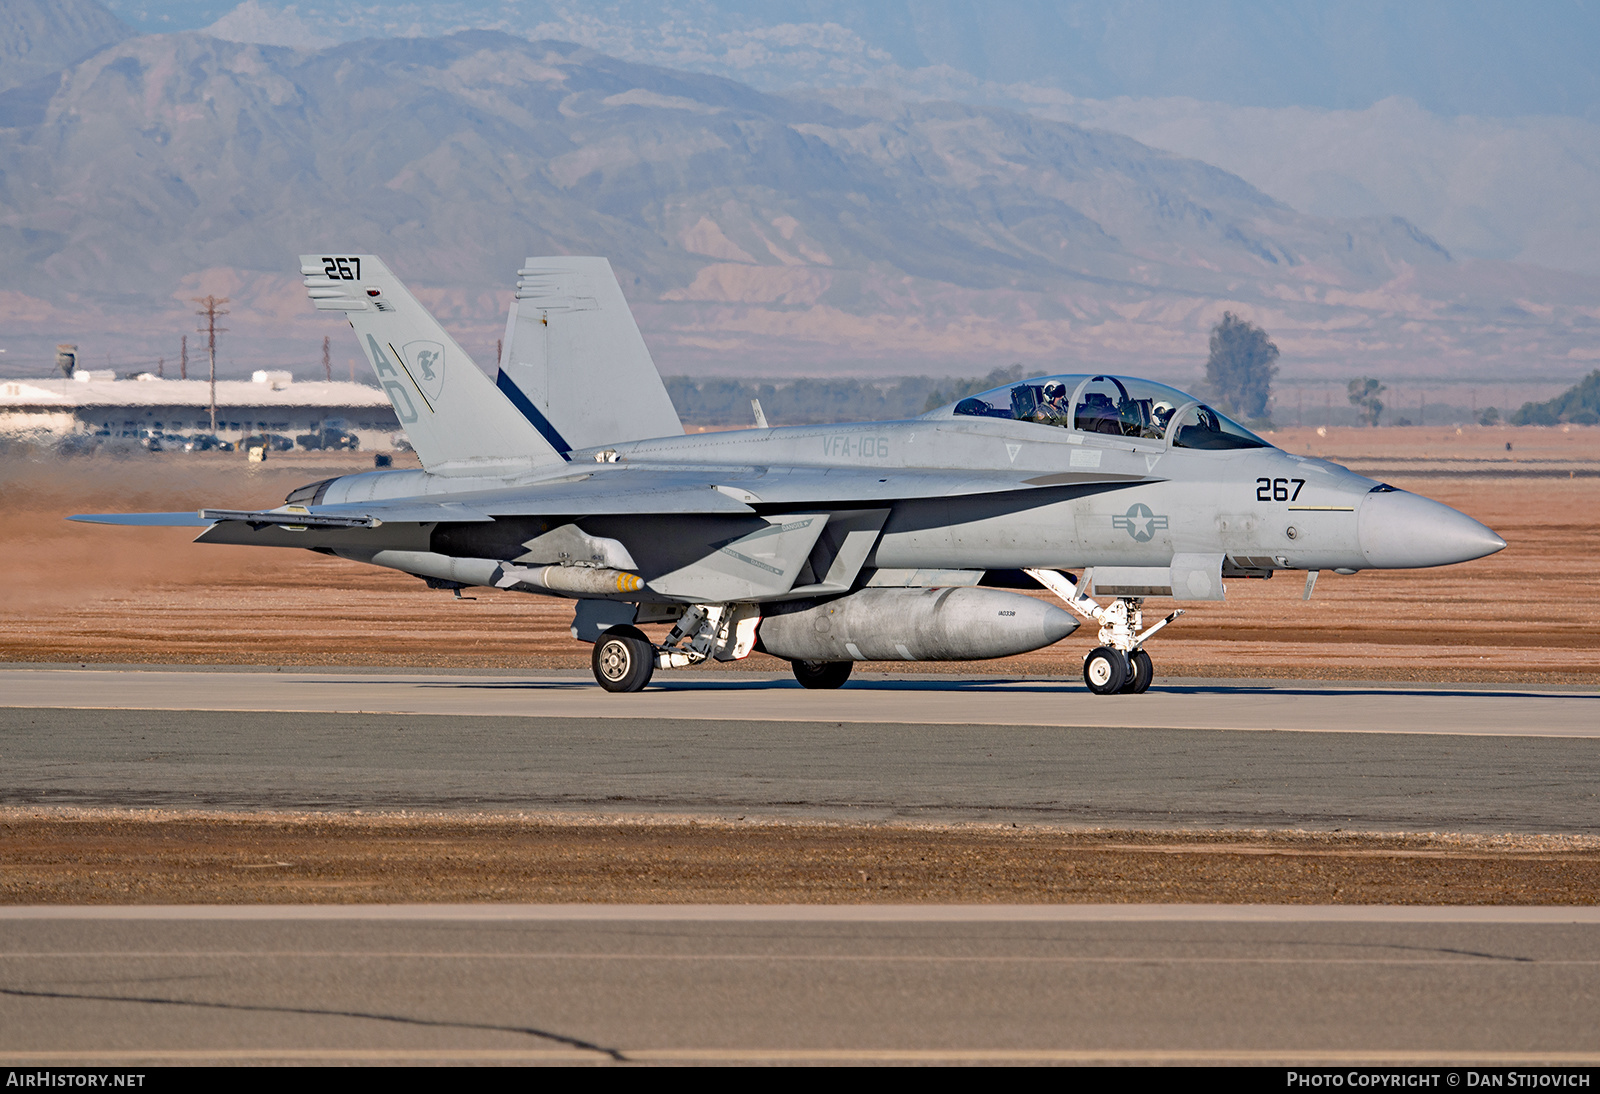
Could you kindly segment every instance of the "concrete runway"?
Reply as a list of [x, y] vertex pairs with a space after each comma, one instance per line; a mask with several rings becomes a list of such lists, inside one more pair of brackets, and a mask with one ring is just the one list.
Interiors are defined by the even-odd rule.
[[604, 693], [587, 673], [469, 675], [384, 672], [211, 671], [0, 668], [0, 706], [135, 709], [532, 716], [571, 719], [614, 718], [929, 724], [1455, 734], [1600, 738], [1600, 693], [1581, 690], [1443, 685], [1418, 687], [1279, 681], [1163, 682], [1143, 696], [1096, 697], [1079, 682], [948, 675], [861, 674], [838, 691], [806, 691], [787, 674], [677, 671], [659, 673], [649, 690], [628, 696]]
[[1114, 907], [476, 907], [0, 909], [0, 1062], [13, 1066], [208, 1063], [1216, 1063], [1306, 1065], [1572, 1065], [1600, 1063], [1600, 916], [1595, 909]]
[[495, 809], [784, 815], [837, 820], [983, 820], [1137, 827], [1292, 827], [1364, 830], [1600, 833], [1600, 695], [1531, 689], [1324, 687], [1297, 683], [1165, 685], [1139, 697], [1094, 697], [1074, 683], [888, 677], [822, 693], [733, 673], [673, 676], [673, 686], [626, 697], [605, 694], [581, 677], [0, 669], [0, 752], [7, 774], [0, 804], [278, 809]]

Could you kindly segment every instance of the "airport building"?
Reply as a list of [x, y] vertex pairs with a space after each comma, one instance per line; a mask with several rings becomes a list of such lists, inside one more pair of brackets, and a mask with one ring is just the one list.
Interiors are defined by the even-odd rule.
[[336, 439], [346, 447], [357, 443], [362, 450], [390, 451], [396, 447], [400, 426], [390, 403], [381, 389], [353, 382], [297, 382], [285, 371], [257, 371], [251, 381], [216, 381], [216, 418], [213, 432], [211, 386], [206, 380], [169, 380], [149, 374], [118, 380], [113, 372], [77, 370], [68, 378], [0, 380], [0, 438], [45, 445], [110, 441], [165, 448], [179, 447], [199, 436], [236, 444], [246, 437], [269, 435], [312, 448]]

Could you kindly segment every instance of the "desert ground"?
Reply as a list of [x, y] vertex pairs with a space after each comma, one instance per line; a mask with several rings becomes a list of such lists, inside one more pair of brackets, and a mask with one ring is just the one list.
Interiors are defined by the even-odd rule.
[[[587, 668], [589, 648], [570, 639], [568, 602], [484, 589], [460, 601], [409, 576], [309, 553], [190, 544], [195, 530], [93, 526], [66, 522], [69, 513], [276, 505], [296, 485], [371, 467], [370, 455], [293, 454], [250, 465], [241, 454], [171, 454], [49, 460], [22, 454], [0, 460], [0, 539], [9, 578], [0, 589], [0, 660], [19, 662], [171, 663], [406, 666], [442, 668]], [[1476, 562], [1433, 570], [1321, 576], [1311, 601], [1303, 601], [1300, 575], [1230, 583], [1226, 603], [1201, 603], [1152, 642], [1158, 678], [1264, 676], [1454, 682], [1600, 683], [1600, 575], [1592, 564], [1600, 505], [1600, 428], [1400, 428], [1283, 430], [1271, 438], [1286, 449], [1325, 457], [1459, 508], [1496, 529], [1510, 544], [1504, 552]], [[1083, 630], [1055, 648], [999, 661], [914, 668], [1075, 677], [1093, 636]], [[757, 654], [741, 664], [694, 670], [782, 669], [774, 660]]]
[[12, 809], [0, 813], [0, 902], [89, 904], [478, 902], [763, 903], [922, 903], [1591, 904], [1600, 890], [1600, 841], [1591, 837], [1277, 832], [1069, 831], [1034, 825], [855, 825], [674, 817], [638, 818], [518, 814], [387, 816], [317, 813], [233, 815], [200, 812]]

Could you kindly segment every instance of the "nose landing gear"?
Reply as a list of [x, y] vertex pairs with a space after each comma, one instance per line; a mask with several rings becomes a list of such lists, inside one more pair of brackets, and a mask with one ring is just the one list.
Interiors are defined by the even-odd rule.
[[1027, 573], [1064, 601], [1070, 610], [1099, 624], [1100, 646], [1090, 652], [1084, 663], [1084, 681], [1094, 694], [1138, 694], [1147, 690], [1153, 679], [1153, 661], [1142, 644], [1185, 612], [1181, 609], [1176, 610], [1149, 628], [1142, 631], [1142, 597], [1118, 597], [1108, 606], [1103, 607], [1079, 589], [1089, 587], [1090, 570], [1085, 572], [1083, 581], [1075, 584], [1068, 576], [1054, 570], [1028, 569]]
[[1109, 647], [1101, 646], [1091, 651], [1085, 659], [1083, 672], [1085, 683], [1094, 694], [1113, 694], [1121, 691], [1129, 673], [1129, 660], [1119, 651]]
[[1147, 690], [1153, 680], [1153, 662], [1148, 652], [1141, 648], [1136, 648], [1129, 656], [1130, 672], [1121, 689], [1123, 693], [1138, 694]]

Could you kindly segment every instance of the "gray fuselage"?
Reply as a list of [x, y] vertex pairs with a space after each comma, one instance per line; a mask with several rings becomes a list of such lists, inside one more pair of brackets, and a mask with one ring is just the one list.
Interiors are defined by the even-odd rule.
[[[335, 480], [319, 500], [325, 505], [506, 490], [591, 474], [595, 483], [634, 470], [679, 471], [752, 496], [757, 511], [883, 504], [891, 509], [867, 566], [879, 569], [934, 570], [1167, 566], [1175, 554], [1222, 554], [1229, 570], [1351, 570], [1437, 566], [1481, 557], [1505, 545], [1488, 527], [1440, 503], [1385, 486], [1336, 464], [1267, 447], [1206, 450], [1179, 448], [1165, 441], [1102, 435], [1031, 422], [934, 415], [907, 421], [755, 429], [669, 437], [574, 452], [569, 466], [536, 474], [487, 478], [431, 475], [421, 471], [373, 472]], [[787, 481], [803, 470], [819, 473], [824, 484], [829, 470], [852, 472], [832, 496], [819, 496], [816, 473], [798, 487]], [[961, 493], [960, 482], [985, 475], [1015, 479], [1015, 489]], [[900, 488], [930, 478], [951, 484], [940, 497]], [[882, 472], [863, 487], [863, 471]]]

